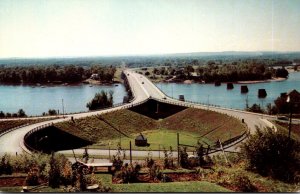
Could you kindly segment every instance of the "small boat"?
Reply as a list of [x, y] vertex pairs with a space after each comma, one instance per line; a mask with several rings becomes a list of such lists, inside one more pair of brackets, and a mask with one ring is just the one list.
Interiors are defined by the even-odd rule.
[[93, 85], [89, 85], [89, 87], [93, 87]]

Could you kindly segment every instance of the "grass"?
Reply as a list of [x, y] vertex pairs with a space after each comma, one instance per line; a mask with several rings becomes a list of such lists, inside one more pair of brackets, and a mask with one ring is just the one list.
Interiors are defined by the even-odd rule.
[[204, 181], [191, 181], [189, 182], [182, 182], [160, 183], [143, 183], [123, 184], [113, 185], [113, 191], [116, 192], [231, 192], [231, 191], [225, 188], [215, 184]]
[[[173, 149], [177, 147], [177, 132], [180, 132], [180, 144], [191, 145], [196, 145], [198, 140], [207, 144], [211, 145], [219, 139], [224, 141], [241, 134], [246, 130], [246, 127], [238, 120], [229, 116], [211, 111], [189, 108], [161, 120], [156, 120], [129, 110], [122, 110], [106, 114], [83, 118], [74, 120], [75, 122], [69, 121], [55, 124], [56, 127], [69, 133], [87, 140], [94, 142], [94, 144], [88, 147], [93, 148], [108, 149], [109, 145], [111, 149], [115, 149], [120, 141], [123, 149], [129, 149], [129, 141], [131, 141], [134, 150], [155, 150], [172, 147]], [[138, 147], [134, 146], [135, 138], [141, 132], [146, 136], [150, 145], [149, 147]]]
[[[131, 134], [132, 138], [126, 138], [128, 137], [121, 138], [121, 145], [123, 149], [129, 149], [129, 143], [127, 142], [131, 141], [132, 143], [132, 149], [135, 150], [161, 150], [164, 148], [168, 150], [171, 145], [174, 150], [177, 146], [177, 131], [174, 131], [165, 129], [161, 129], [159, 130], [155, 130], [143, 131], [143, 133], [142, 134], [146, 136], [149, 144], [151, 144], [147, 147], [139, 147], [134, 145], [135, 139], [135, 137], [139, 134]], [[187, 132], [180, 132], [180, 142], [181, 144], [190, 145], [196, 145], [198, 140], [197, 136], [198, 135], [193, 133]], [[103, 140], [91, 146], [88, 147], [91, 148], [98, 148], [103, 149], [108, 147], [108, 146], [110, 142], [110, 147], [111, 149], [115, 149], [117, 148], [119, 143], [120, 143], [120, 138], [114, 138], [116, 139], [107, 140]], [[204, 138], [206, 142], [210, 141]]]
[[[69, 133], [82, 138], [93, 142], [97, 142], [104, 139], [112, 139], [119, 138], [125, 134], [129, 136], [133, 133], [141, 132], [145, 130], [156, 129], [156, 121], [152, 119], [129, 110], [121, 110], [119, 111], [110, 113], [102, 115], [88, 117], [80, 119], [75, 119], [75, 122], [69, 121], [55, 124], [55, 126]], [[100, 119], [104, 119], [106, 122], [105, 122]], [[112, 125], [107, 124], [107, 122]], [[120, 131], [123, 133], [121, 135]]]
[[211, 142], [206, 142], [209, 144], [218, 140], [224, 141], [231, 138], [241, 134], [246, 130], [245, 126], [237, 119], [224, 114], [218, 113], [212, 111], [206, 110], [202, 110], [191, 108], [182, 111], [163, 120], [162, 124], [165, 128], [173, 130], [184, 131], [191, 132], [198, 135], [198, 138], [202, 138], [204, 137]]
[[45, 118], [43, 119], [36, 119], [20, 120], [13, 120], [7, 121], [3, 120], [2, 122], [0, 119], [0, 134], [10, 129], [20, 126], [27, 124], [32, 124], [45, 121], [49, 120], [53, 120], [50, 118]]
[[204, 181], [179, 182], [163, 183], [141, 183], [119, 184], [112, 184], [112, 176], [107, 174], [96, 174], [96, 178], [101, 181], [102, 184], [106, 186], [110, 186], [111, 187], [113, 192], [229, 192], [231, 191], [227, 189], [218, 185]]
[[[300, 142], [300, 124], [292, 124], [291, 128], [291, 132], [294, 138], [297, 138]], [[274, 121], [276, 122], [273, 122], [279, 130], [285, 131], [288, 135], [288, 130], [289, 124], [287, 123], [282, 122], [278, 121]]]

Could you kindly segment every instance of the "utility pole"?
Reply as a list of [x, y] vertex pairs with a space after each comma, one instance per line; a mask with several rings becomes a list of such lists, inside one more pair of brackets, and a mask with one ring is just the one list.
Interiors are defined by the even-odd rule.
[[180, 161], [179, 150], [179, 133], [177, 133], [177, 157], [178, 167], [180, 165]]
[[208, 101], [207, 106], [209, 111], [209, 94], [208, 96]]
[[172, 85], [172, 99], [173, 97], [173, 83]]
[[62, 109], [63, 119], [64, 117], [64, 100], [62, 98]]
[[130, 143], [130, 163], [132, 166], [132, 149], [131, 140]]
[[291, 132], [292, 122], [292, 105], [290, 101], [289, 102], [289, 107], [290, 111], [289, 120], [289, 124], [288, 128], [289, 132], [288, 135], [290, 141]]

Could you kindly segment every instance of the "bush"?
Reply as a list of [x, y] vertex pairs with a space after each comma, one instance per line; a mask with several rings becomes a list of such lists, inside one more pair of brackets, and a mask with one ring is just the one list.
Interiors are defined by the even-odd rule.
[[237, 187], [238, 187], [241, 192], [257, 192], [258, 190], [256, 186], [252, 184], [248, 177], [241, 175], [243, 176], [239, 176], [235, 177], [234, 182]]
[[34, 186], [39, 184], [39, 171], [38, 167], [32, 167], [29, 171], [27, 176], [25, 180], [25, 184], [29, 186]]
[[54, 154], [53, 153], [50, 160], [50, 164], [49, 179], [49, 186], [53, 188], [58, 188], [60, 183], [60, 170], [59, 163], [55, 157], [54, 158]]
[[244, 143], [242, 147], [242, 151], [247, 161], [248, 165], [251, 170], [255, 171], [264, 176], [270, 176], [276, 179], [288, 182], [294, 182], [297, 175], [299, 175], [300, 169], [300, 159], [299, 155], [300, 149], [300, 143], [293, 139], [289, 140], [288, 136], [284, 134], [274, 132], [270, 128], [263, 130], [257, 128], [256, 134], [250, 136], [250, 138]]
[[135, 166], [131, 165], [133, 164], [129, 165], [127, 163], [122, 167], [121, 172], [121, 176], [123, 183], [128, 183], [137, 182], [138, 178], [138, 174], [141, 169], [141, 166], [137, 164]]
[[187, 150], [186, 152], [187, 148], [185, 147], [181, 148], [180, 148], [179, 152], [180, 162], [181, 167], [185, 168], [189, 168], [189, 164]]
[[169, 153], [164, 147], [164, 168], [166, 169], [170, 168], [174, 168], [175, 167], [174, 163], [173, 152], [172, 148], [170, 145], [170, 149]]
[[13, 169], [11, 164], [10, 163], [8, 155], [5, 154], [2, 158], [1, 160], [0, 167], [0, 175], [3, 174], [8, 174], [8, 175], [12, 174]]

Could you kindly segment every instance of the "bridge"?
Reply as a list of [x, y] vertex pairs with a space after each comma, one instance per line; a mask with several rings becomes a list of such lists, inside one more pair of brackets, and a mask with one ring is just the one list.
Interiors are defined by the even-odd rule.
[[[254, 133], [256, 129], [255, 125], [256, 126], [262, 126], [260, 127], [270, 126], [270, 124], [263, 119], [275, 119], [275, 116], [264, 115], [262, 120], [262, 114], [253, 113], [244, 111], [206, 105], [197, 104], [189, 102], [180, 101], [176, 99], [170, 97], [165, 94], [154, 85], [148, 78], [129, 69], [123, 71], [127, 78], [130, 87], [133, 94], [133, 99], [130, 103], [124, 104], [107, 109], [96, 111], [72, 114], [64, 115], [64, 117], [57, 118], [52, 120], [42, 122], [27, 126], [21, 127], [15, 130], [12, 130], [4, 134], [0, 134], [0, 155], [3, 155], [5, 153], [13, 154], [20, 153], [23, 151], [30, 153], [32, 152], [24, 145], [24, 137], [27, 133], [32, 132], [32, 130], [41, 128], [44, 126], [52, 124], [69, 120], [73, 117], [75, 119], [106, 113], [123, 109], [128, 108], [139, 105], [145, 102], [149, 99], [153, 99], [157, 101], [166, 103], [170, 104], [174, 104], [187, 107], [191, 107], [201, 109], [207, 109], [218, 112], [223, 113], [236, 118], [243, 119], [248, 126], [250, 133]], [[233, 149], [235, 146], [227, 148], [228, 149]], [[139, 155], [143, 152], [139, 153], [137, 151], [136, 155]]]

